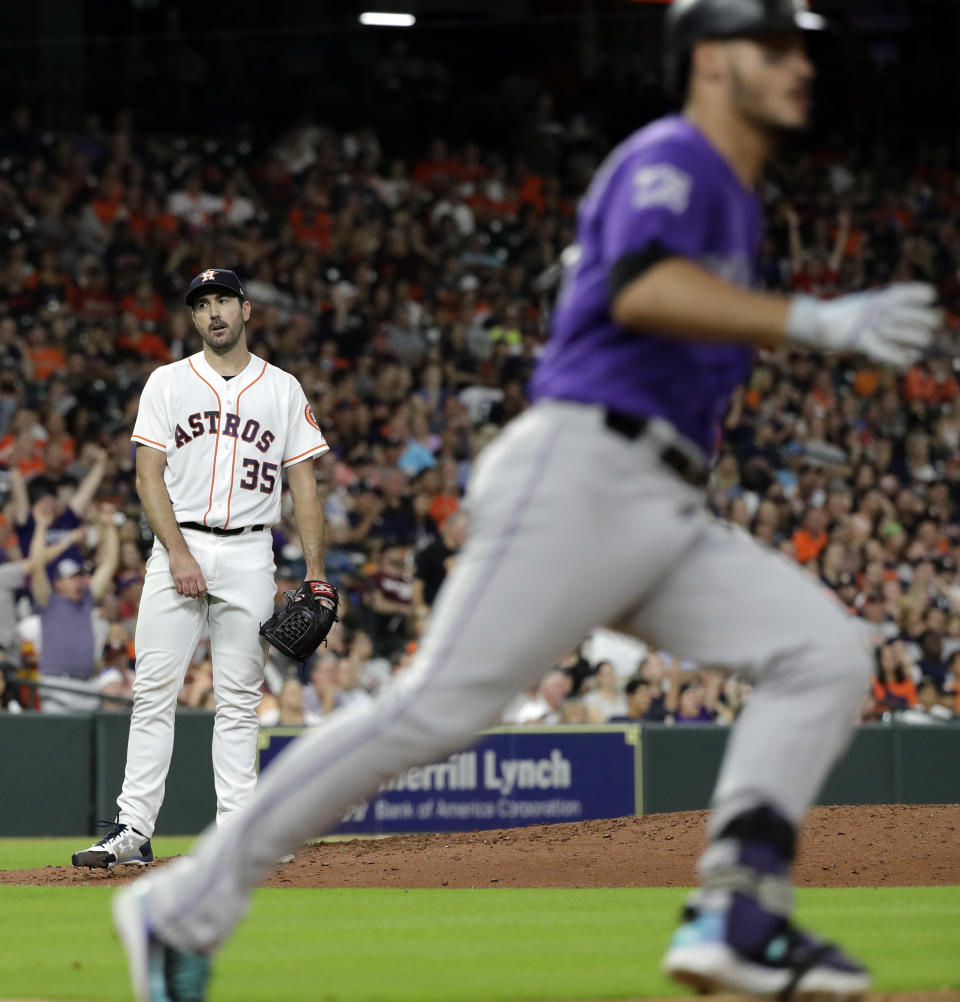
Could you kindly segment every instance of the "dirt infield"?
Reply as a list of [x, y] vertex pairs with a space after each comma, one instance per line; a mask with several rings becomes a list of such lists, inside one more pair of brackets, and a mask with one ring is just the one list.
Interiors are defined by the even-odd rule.
[[[694, 866], [704, 842], [705, 811], [465, 833], [409, 836], [314, 844], [303, 847], [292, 863], [281, 865], [264, 886], [312, 888], [333, 887], [609, 887], [688, 886], [695, 883]], [[794, 878], [798, 885], [818, 887], [960, 885], [960, 805], [822, 807], [811, 810], [802, 832]], [[108, 871], [79, 870], [52, 864], [35, 870], [0, 871], [0, 884], [60, 885], [121, 884], [136, 875], [131, 866]]]

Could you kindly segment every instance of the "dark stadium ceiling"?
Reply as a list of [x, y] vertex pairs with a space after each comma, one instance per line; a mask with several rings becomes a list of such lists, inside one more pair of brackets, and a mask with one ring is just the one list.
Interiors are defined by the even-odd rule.
[[[398, 134], [425, 120], [456, 135], [458, 128], [496, 132], [506, 111], [496, 97], [508, 85], [550, 91], [561, 106], [601, 108], [617, 135], [639, 116], [661, 113], [659, 30], [666, 5], [652, 0], [345, 0], [231, 0], [228, 14], [222, 4], [183, 0], [38, 0], [34, 3], [4, 3], [4, 29], [0, 36], [0, 89], [10, 102], [25, 101], [35, 109], [39, 121], [59, 126], [81, 120], [87, 110], [136, 106], [143, 127], [190, 130], [203, 119], [224, 128], [245, 119], [280, 126], [303, 109], [323, 108], [326, 116], [367, 115], [380, 122], [388, 115]], [[837, 30], [817, 42], [819, 120], [831, 128], [849, 125], [849, 107], [881, 94], [883, 101], [868, 105], [873, 130], [955, 135], [960, 109], [960, 0], [811, 0], [812, 8], [827, 15]], [[412, 29], [361, 27], [357, 16], [366, 9], [412, 13], [418, 20]], [[438, 118], [447, 104], [452, 110], [448, 118]]]
[[[125, 37], [174, 39], [214, 35], [238, 37], [254, 33], [277, 36], [286, 32], [397, 31], [404, 29], [360, 28], [357, 18], [362, 11], [377, 10], [412, 13], [418, 20], [413, 30], [468, 28], [477, 25], [500, 25], [535, 30], [537, 24], [570, 24], [575, 29], [586, 18], [596, 22], [615, 22], [620, 19], [656, 23], [662, 15], [664, 0], [380, 0], [315, 0], [309, 4], [299, 0], [232, 0], [227, 19], [222, 4], [202, 4], [193, 0], [43, 0], [34, 4], [4, 4], [4, 30], [0, 50], [94, 38], [120, 39]], [[896, 34], [911, 30], [917, 21], [956, 13], [960, 0], [812, 0], [811, 6], [842, 23], [847, 30]]]

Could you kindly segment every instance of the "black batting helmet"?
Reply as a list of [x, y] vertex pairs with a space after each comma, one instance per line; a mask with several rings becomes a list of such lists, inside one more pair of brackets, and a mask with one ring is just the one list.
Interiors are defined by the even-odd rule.
[[809, 11], [807, 0], [673, 0], [667, 10], [664, 27], [664, 82], [667, 93], [673, 98], [681, 99], [686, 85], [692, 48], [697, 41], [708, 39], [727, 39], [768, 35], [794, 31], [823, 30], [826, 26], [826, 19]]

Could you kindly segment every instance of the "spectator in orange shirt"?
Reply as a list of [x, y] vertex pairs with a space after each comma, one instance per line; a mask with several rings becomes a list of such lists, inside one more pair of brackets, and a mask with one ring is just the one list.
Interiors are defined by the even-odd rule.
[[37, 323], [31, 330], [28, 336], [28, 354], [33, 370], [33, 376], [36, 381], [46, 382], [53, 373], [66, 373], [66, 358], [62, 349], [51, 343], [48, 332], [45, 326]]
[[461, 174], [461, 165], [456, 159], [449, 155], [447, 144], [444, 140], [438, 138], [433, 140], [430, 145], [428, 157], [417, 164], [414, 170], [414, 181], [431, 189], [438, 187], [448, 186], [460, 180]]
[[123, 184], [115, 164], [109, 164], [99, 182], [91, 202], [91, 206], [97, 218], [104, 227], [108, 227], [116, 219], [123, 193]]
[[80, 319], [94, 321], [111, 316], [115, 309], [115, 301], [109, 289], [107, 272], [97, 259], [89, 258], [85, 266], [77, 288], [74, 294], [74, 310]]
[[293, 230], [294, 237], [297, 243], [322, 253], [329, 253], [332, 245], [331, 236], [331, 218], [329, 213], [319, 200], [319, 195], [312, 200], [306, 192], [301, 202], [290, 211], [288, 218]]
[[161, 232], [168, 238], [175, 237], [178, 231], [179, 223], [176, 216], [166, 211], [159, 198], [153, 194], [146, 194], [141, 191], [132, 191], [127, 195], [126, 204], [130, 226], [135, 234], [142, 236], [150, 230]]
[[878, 651], [876, 674], [873, 683], [873, 695], [879, 711], [899, 710], [915, 706], [917, 702], [916, 686], [910, 675], [911, 662], [903, 642], [897, 638], [886, 642]]
[[821, 369], [815, 375], [812, 389], [810, 394], [822, 414], [826, 415], [836, 407], [836, 399], [830, 371], [826, 369]]
[[543, 189], [543, 178], [532, 174], [526, 177], [518, 193], [518, 205], [530, 205], [537, 216], [543, 216], [545, 209], [545, 200], [542, 193]]
[[926, 361], [922, 360], [908, 371], [904, 377], [903, 384], [903, 399], [908, 404], [916, 402], [928, 403], [933, 401], [935, 393], [935, 384]]
[[428, 509], [428, 513], [439, 528], [442, 528], [448, 516], [460, 508], [457, 465], [455, 460], [449, 457], [445, 457], [438, 463], [441, 485], [439, 491], [434, 495]]
[[121, 309], [132, 313], [143, 328], [154, 331], [164, 320], [166, 313], [164, 301], [160, 295], [156, 293], [151, 282], [148, 278], [143, 278], [137, 284], [133, 293], [125, 296], [121, 301]]
[[903, 398], [906, 403], [911, 404], [917, 402], [928, 404], [934, 404], [952, 401], [960, 392], [960, 387], [950, 370], [950, 359], [945, 356], [938, 356], [927, 360], [923, 360], [906, 373], [903, 383]]
[[829, 536], [826, 530], [827, 517], [824, 508], [810, 508], [805, 512], [801, 527], [792, 536], [796, 561], [801, 564], [817, 559], [820, 553], [829, 541]]
[[170, 362], [170, 353], [168, 345], [160, 336], [143, 330], [136, 315], [131, 311], [124, 311], [121, 316], [120, 327], [120, 334], [117, 341], [117, 347], [125, 350], [143, 358], [152, 358], [162, 363]]
[[43, 424], [47, 431], [48, 435], [44, 451], [45, 456], [54, 455], [57, 462], [64, 467], [68, 466], [75, 461], [77, 452], [77, 444], [75, 438], [69, 433], [66, 420], [61, 412], [48, 405], [43, 412]]
[[42, 471], [44, 466], [43, 453], [45, 442], [44, 430], [39, 423], [38, 415], [35, 411], [25, 408], [17, 411], [12, 418], [9, 431], [0, 441], [0, 462], [10, 467], [16, 467], [25, 479], [29, 479]]
[[883, 377], [882, 370], [864, 364], [855, 373], [852, 386], [857, 397], [864, 398], [875, 396], [881, 388]]

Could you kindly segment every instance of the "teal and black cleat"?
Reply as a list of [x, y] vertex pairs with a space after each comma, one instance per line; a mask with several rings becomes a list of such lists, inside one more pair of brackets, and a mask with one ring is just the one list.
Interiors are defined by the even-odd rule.
[[836, 945], [821, 941], [785, 921], [758, 952], [747, 955], [731, 946], [726, 937], [727, 911], [687, 908], [683, 922], [675, 932], [664, 960], [664, 971], [668, 976], [702, 994], [733, 992], [812, 1002], [852, 1002], [865, 996], [871, 985], [870, 975], [861, 965], [845, 955]]
[[164, 942], [152, 932], [147, 919], [145, 905], [145, 890], [129, 887], [118, 892], [113, 899], [113, 918], [115, 927], [127, 957], [130, 978], [136, 1002], [204, 1002], [210, 975], [211, 962], [208, 956], [180, 950]]

